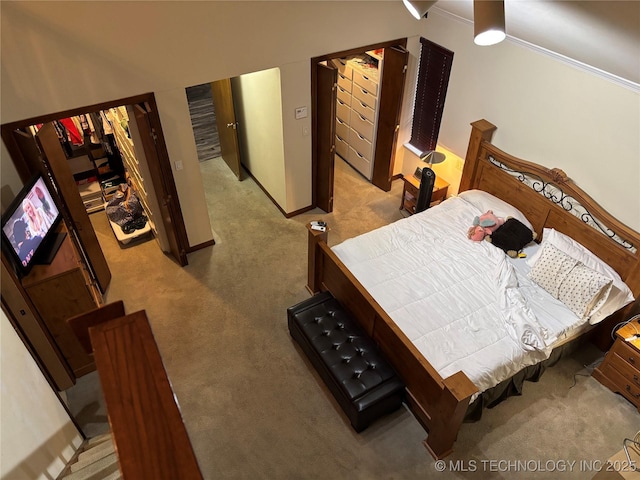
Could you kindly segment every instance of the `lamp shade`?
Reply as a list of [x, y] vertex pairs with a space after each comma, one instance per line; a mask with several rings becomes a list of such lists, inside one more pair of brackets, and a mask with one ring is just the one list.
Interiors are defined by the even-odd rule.
[[446, 158], [446, 154], [432, 150], [423, 153], [420, 158], [420, 160], [430, 165], [437, 164], [443, 162]]
[[403, 0], [403, 3], [412, 15], [415, 18], [419, 20], [426, 15], [429, 9], [437, 1], [417, 1]]
[[505, 21], [504, 0], [474, 0], [474, 43], [483, 46], [493, 45], [500, 42], [505, 39]]

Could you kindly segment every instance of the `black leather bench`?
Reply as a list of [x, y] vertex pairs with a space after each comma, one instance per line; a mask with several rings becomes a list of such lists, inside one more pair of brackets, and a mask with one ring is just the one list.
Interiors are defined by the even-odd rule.
[[306, 354], [345, 413], [356, 432], [362, 431], [378, 418], [401, 407], [404, 395], [404, 386], [392, 368], [382, 356], [373, 340], [365, 334], [355, 320], [330, 293], [323, 292], [287, 309], [288, 323], [290, 334]]

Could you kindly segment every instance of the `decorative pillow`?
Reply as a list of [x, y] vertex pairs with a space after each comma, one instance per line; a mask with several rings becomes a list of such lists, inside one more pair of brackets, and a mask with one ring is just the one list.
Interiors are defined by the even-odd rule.
[[459, 192], [458, 197], [477, 207], [479, 211], [484, 212], [492, 210], [495, 216], [504, 218], [511, 217], [517, 218], [519, 220], [525, 225], [533, 231], [533, 228], [531, 224], [523, 213], [515, 207], [487, 192], [480, 190], [475, 189]]
[[487, 240], [507, 253], [510, 257], [515, 258], [522, 249], [536, 237], [531, 229], [515, 218], [508, 218], [503, 224], [487, 237]]
[[[541, 245], [551, 244], [566, 254], [578, 260], [590, 268], [613, 280], [613, 286], [605, 304], [594, 314], [590, 318], [589, 323], [593, 324], [597, 323], [624, 306], [634, 301], [634, 297], [633, 293], [615, 270], [585, 247], [581, 244], [570, 237], [552, 228], [545, 228], [543, 231], [543, 236]], [[529, 266], [533, 267], [537, 261], [542, 252], [542, 247], [535, 254], [529, 257], [526, 261]]]
[[529, 277], [554, 297], [562, 302], [573, 312], [582, 319], [588, 318], [604, 305], [612, 287], [613, 281], [612, 279], [588, 267], [581, 262], [571, 257], [550, 244], [546, 244], [541, 249], [538, 259], [529, 273]]

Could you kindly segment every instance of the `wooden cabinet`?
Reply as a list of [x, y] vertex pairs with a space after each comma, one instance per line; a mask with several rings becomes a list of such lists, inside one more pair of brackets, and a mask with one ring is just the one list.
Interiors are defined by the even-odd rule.
[[640, 411], [640, 337], [634, 336], [640, 333], [640, 326], [638, 320], [634, 320], [618, 330], [616, 334], [616, 339], [612, 347], [605, 357], [602, 363], [594, 370], [593, 375], [599, 382], [611, 390], [624, 396]]
[[382, 57], [372, 52], [352, 57], [331, 60], [338, 71], [336, 110], [336, 152], [367, 179], [372, 181], [378, 118], [380, 73], [382, 68]]
[[93, 358], [84, 351], [77, 338], [65, 321], [69, 318], [96, 308], [103, 302], [99, 289], [92, 282], [90, 276], [71, 242], [71, 238], [67, 235], [51, 264], [47, 265], [36, 265], [28, 275], [21, 280], [23, 288], [42, 319], [75, 376], [79, 377], [96, 369]]
[[[416, 202], [417, 202], [420, 185], [420, 180], [419, 180], [413, 176], [403, 177], [403, 189], [400, 210], [404, 209], [411, 214], [415, 213]], [[434, 188], [432, 193], [431, 204], [442, 201], [446, 198], [449, 184], [438, 177], [436, 177]]]

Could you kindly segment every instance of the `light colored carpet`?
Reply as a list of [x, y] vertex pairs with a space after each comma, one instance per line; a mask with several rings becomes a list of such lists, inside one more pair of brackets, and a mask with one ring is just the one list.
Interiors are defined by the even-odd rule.
[[[406, 409], [383, 418], [359, 435], [355, 433], [315, 371], [290, 337], [286, 325], [286, 308], [308, 297], [306, 282], [306, 221], [323, 218], [329, 223], [331, 244], [403, 217], [400, 211], [401, 181], [387, 194], [364, 182], [348, 165], [338, 162], [334, 213], [314, 211], [286, 220], [250, 178], [239, 182], [219, 158], [201, 164], [216, 245], [189, 255], [189, 265], [181, 269], [160, 251], [154, 239], [129, 249], [119, 249], [102, 212], [91, 217], [113, 274], [106, 301], [123, 299], [128, 311], [146, 309], [199, 462], [205, 478], [290, 479], [342, 479], [495, 478], [576, 479], [591, 478], [595, 472], [580, 471], [580, 461], [603, 461], [621, 449], [623, 437], [633, 437], [640, 428], [640, 416], [633, 406], [592, 379], [585, 368], [602, 355], [589, 345], [545, 373], [540, 383], [526, 383], [524, 396], [511, 398], [492, 410], [487, 410], [479, 423], [465, 424], [442, 474], [421, 444], [426, 434]], [[99, 431], [101, 411], [96, 393], [97, 375], [91, 374], [68, 392], [73, 411], [88, 412], [87, 427]], [[579, 462], [568, 472], [548, 471], [558, 460]], [[516, 471], [503, 461], [527, 461], [527, 471]], [[476, 472], [451, 472], [455, 467]]]

